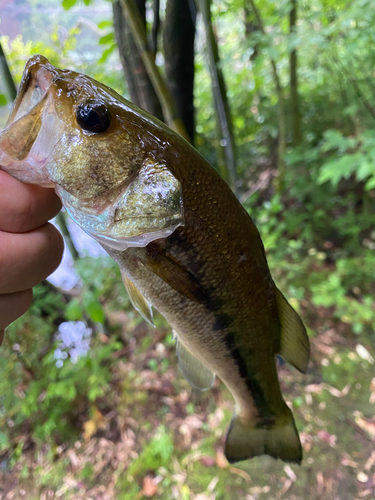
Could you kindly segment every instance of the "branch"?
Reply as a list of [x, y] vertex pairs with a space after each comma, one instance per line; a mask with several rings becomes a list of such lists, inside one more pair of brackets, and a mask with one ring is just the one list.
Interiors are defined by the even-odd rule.
[[154, 55], [148, 46], [146, 32], [141, 19], [137, 8], [133, 0], [120, 0], [121, 5], [125, 14], [139, 51], [156, 92], [159, 98], [167, 124], [188, 141], [190, 140], [182, 121], [178, 115], [176, 106], [156, 65], [154, 59]]
[[73, 261], [77, 261], [79, 259], [79, 255], [71, 237], [69, 230], [67, 227], [64, 216], [62, 212], [60, 212], [56, 217], [56, 221], [60, 229], [69, 250], [71, 254]]

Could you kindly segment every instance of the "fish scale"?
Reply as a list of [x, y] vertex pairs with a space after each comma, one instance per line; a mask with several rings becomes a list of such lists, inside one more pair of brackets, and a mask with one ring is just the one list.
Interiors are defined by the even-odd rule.
[[178, 362], [183, 374], [195, 389], [208, 390], [212, 385], [216, 374], [228, 388], [237, 404], [225, 444], [225, 453], [230, 463], [264, 454], [291, 462], [301, 463], [302, 449], [292, 414], [282, 397], [274, 357], [279, 353], [302, 373], [306, 371], [309, 358], [309, 343], [303, 323], [275, 285], [268, 268], [263, 244], [252, 220], [226, 184], [204, 158], [187, 142], [160, 122], [124, 99], [111, 89], [84, 75], [54, 67], [42, 56], [34, 56], [26, 65], [18, 96], [6, 128], [0, 134], [0, 167], [22, 181], [55, 188], [70, 216], [89, 234], [98, 241], [119, 266], [132, 303], [147, 321], [152, 324], [152, 306], [159, 310], [170, 324], [176, 337]]

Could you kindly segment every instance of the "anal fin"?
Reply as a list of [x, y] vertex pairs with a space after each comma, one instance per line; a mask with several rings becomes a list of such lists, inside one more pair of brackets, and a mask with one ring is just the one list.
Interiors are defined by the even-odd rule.
[[176, 352], [181, 372], [192, 387], [200, 391], [205, 391], [210, 389], [214, 383], [215, 379], [215, 374], [199, 360], [183, 345], [175, 331], [174, 332], [176, 339]]
[[280, 291], [275, 287], [277, 305], [281, 327], [281, 342], [280, 355], [289, 363], [303, 373], [305, 373], [309, 362], [310, 352], [310, 348], [309, 341], [304, 324], [299, 316], [288, 302]]
[[141, 315], [150, 325], [155, 326], [153, 322], [153, 316], [151, 304], [147, 301], [127, 276], [122, 272], [122, 279], [131, 302], [134, 307]]

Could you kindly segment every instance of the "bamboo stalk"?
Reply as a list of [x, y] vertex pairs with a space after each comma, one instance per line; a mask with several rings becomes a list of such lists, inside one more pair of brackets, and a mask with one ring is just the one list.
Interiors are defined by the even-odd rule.
[[[293, 126], [293, 142], [294, 146], [299, 146], [302, 140], [301, 127], [301, 120], [299, 106], [298, 86], [297, 65], [297, 51], [295, 48], [290, 54], [290, 94], [292, 114]], [[290, 32], [291, 34], [295, 33], [297, 16], [297, 0], [291, 0], [292, 8], [290, 12]]]
[[238, 180], [236, 167], [235, 144], [234, 136], [232, 126], [232, 122], [226, 88], [224, 77], [220, 65], [220, 60], [216, 38], [212, 26], [210, 4], [210, 0], [198, 0], [199, 9], [202, 15], [204, 23], [206, 38], [206, 43], [208, 59], [215, 105], [216, 117], [217, 115], [222, 136], [219, 146], [224, 142], [225, 153], [227, 168], [227, 173], [224, 178], [228, 183], [234, 192], [239, 196], [237, 182]]
[[0, 71], [4, 78], [6, 88], [9, 95], [12, 101], [14, 101], [16, 97], [17, 93], [17, 90], [10, 71], [9, 66], [7, 62], [6, 57], [4, 53], [0, 42]]
[[121, 5], [126, 16], [126, 19], [129, 25], [141, 56], [159, 99], [168, 125], [188, 141], [190, 140], [184, 125], [177, 112], [177, 108], [154, 60], [154, 54], [149, 48], [147, 41], [147, 35], [137, 8], [133, 0], [120, 0]]

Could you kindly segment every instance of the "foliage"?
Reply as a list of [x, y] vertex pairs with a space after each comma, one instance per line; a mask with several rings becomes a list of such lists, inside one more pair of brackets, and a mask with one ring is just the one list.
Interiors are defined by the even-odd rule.
[[[104, 313], [99, 300], [94, 298], [109, 293], [111, 279], [115, 273], [108, 273], [109, 262], [104, 268], [102, 261], [88, 258], [80, 261], [79, 266], [80, 276], [83, 282], [80, 300], [70, 301], [68, 307], [60, 294], [50, 290], [48, 286], [42, 284], [34, 289], [34, 302], [28, 313], [11, 325], [7, 331], [7, 336], [1, 354], [2, 361], [0, 367], [1, 376], [0, 391], [3, 396], [2, 404], [3, 411], [2, 420], [10, 425], [10, 436], [17, 436], [27, 421], [32, 436], [37, 442], [60, 443], [79, 435], [81, 427], [76, 425], [88, 411], [89, 407], [105, 394], [111, 375], [111, 354], [122, 346], [114, 336], [109, 338], [103, 333]], [[91, 323], [94, 332], [89, 352], [74, 362], [69, 359], [59, 364], [60, 357], [56, 357], [56, 350], [59, 346], [56, 336], [59, 323], [83, 318]], [[4, 437], [0, 441], [3, 448], [8, 444]], [[95, 293], [91, 290], [95, 284]], [[38, 349], [33, 348], [37, 344]]]
[[324, 162], [320, 170], [320, 175], [318, 179], [319, 184], [330, 180], [335, 187], [343, 179], [349, 179], [353, 174], [358, 181], [366, 181], [365, 186], [365, 190], [375, 189], [375, 139], [372, 131], [368, 130], [354, 137], [345, 137], [339, 130], [327, 130], [324, 134], [324, 140], [321, 146], [321, 152], [335, 151], [331, 158]]

